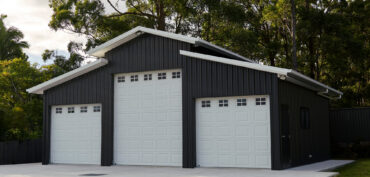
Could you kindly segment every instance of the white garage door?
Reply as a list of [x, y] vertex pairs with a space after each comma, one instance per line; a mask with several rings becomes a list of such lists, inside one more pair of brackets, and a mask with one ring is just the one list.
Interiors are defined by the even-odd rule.
[[239, 97], [207, 98], [197, 99], [196, 104], [197, 152], [197, 165], [203, 167], [236, 167], [259, 168], [271, 168], [270, 126], [270, 106], [268, 96], [241, 96]]
[[88, 105], [74, 105], [52, 106], [51, 121], [51, 127], [50, 162], [53, 163], [78, 164], [101, 164], [101, 104], [90, 104]]
[[159, 71], [136, 73], [119, 74], [115, 75], [114, 112], [114, 162], [117, 164], [130, 165], [146, 165], [169, 166], [182, 166], [182, 87], [181, 70], [165, 70]]

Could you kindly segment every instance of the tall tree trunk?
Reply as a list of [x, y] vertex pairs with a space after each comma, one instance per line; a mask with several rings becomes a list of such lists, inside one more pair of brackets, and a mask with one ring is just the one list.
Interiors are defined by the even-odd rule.
[[[314, 79], [316, 78], [315, 67], [315, 59], [314, 42], [314, 38], [313, 34], [309, 34], [308, 45], [309, 53], [308, 60], [309, 58], [309, 63], [310, 71], [309, 76]], [[310, 13], [310, 4], [309, 0], [305, 0], [305, 4], [307, 13]]]
[[164, 7], [163, 0], [157, 0], [156, 6], [157, 10], [157, 29], [160, 30], [165, 31], [166, 24], [165, 20], [166, 16], [164, 11]]
[[295, 4], [294, 0], [291, 0], [291, 7], [292, 23], [292, 55], [293, 69], [296, 70], [298, 69], [297, 63], [296, 46], [296, 41], [295, 37], [296, 31], [296, 17], [295, 8]]

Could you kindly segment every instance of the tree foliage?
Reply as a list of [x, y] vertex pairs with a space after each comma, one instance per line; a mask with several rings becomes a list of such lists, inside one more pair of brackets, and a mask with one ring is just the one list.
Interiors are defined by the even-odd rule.
[[[295, 7], [292, 7], [291, 0], [125, 0], [127, 10], [117, 5], [120, 1], [113, 2], [108, 0], [109, 5], [115, 9], [115, 13], [107, 14], [103, 3], [98, 0], [50, 0], [50, 6], [54, 12], [49, 25], [55, 30], [67, 30], [88, 36], [85, 50], [104, 42], [138, 25], [199, 37], [234, 51], [244, 56], [270, 65], [293, 68], [292, 37], [296, 34], [296, 51], [298, 67], [298, 71], [327, 84], [344, 92], [343, 99], [333, 102], [332, 106], [370, 106], [370, 88], [369, 43], [370, 1], [358, 0], [345, 1], [341, 0], [330, 1], [324, 0], [315, 1], [309, 0], [294, 0]], [[292, 29], [292, 17], [296, 19], [296, 28], [294, 33]], [[292, 16], [292, 8], [296, 14]]]
[[27, 57], [23, 51], [24, 48], [28, 48], [29, 46], [28, 42], [22, 41], [23, 37], [23, 33], [16, 28], [15, 27], [11, 27], [7, 28], [4, 23], [4, 19], [8, 16], [4, 15], [0, 15], [0, 60], [3, 60], [17, 58], [22, 58], [26, 59]]
[[35, 65], [31, 65], [28, 61], [18, 58], [10, 60], [4, 60], [0, 61], [0, 140], [21, 140], [41, 137], [42, 131], [42, 100], [39, 96], [28, 94], [25, 90], [31, 87], [49, 79], [53, 76], [46, 67], [42, 69], [37, 69]]

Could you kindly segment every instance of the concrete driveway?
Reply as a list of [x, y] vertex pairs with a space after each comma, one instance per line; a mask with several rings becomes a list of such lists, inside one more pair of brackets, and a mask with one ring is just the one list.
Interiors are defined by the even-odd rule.
[[0, 176], [3, 177], [68, 177], [91, 176], [114, 177], [329, 177], [334, 175], [337, 173], [325, 172], [301, 171], [274, 171], [263, 169], [248, 169], [226, 168], [203, 168], [185, 169], [177, 167], [164, 167], [130, 166], [116, 166], [104, 167], [92, 165], [42, 165], [38, 163], [34, 163], [32, 164], [6, 165], [0, 165]]

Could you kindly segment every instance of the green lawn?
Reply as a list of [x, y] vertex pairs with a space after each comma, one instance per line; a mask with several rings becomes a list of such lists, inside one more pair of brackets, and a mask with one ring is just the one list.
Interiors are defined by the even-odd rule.
[[370, 159], [360, 159], [362, 160], [357, 160], [357, 161], [353, 163], [342, 167], [335, 170], [334, 171], [338, 172], [341, 174], [337, 177], [370, 177]]

